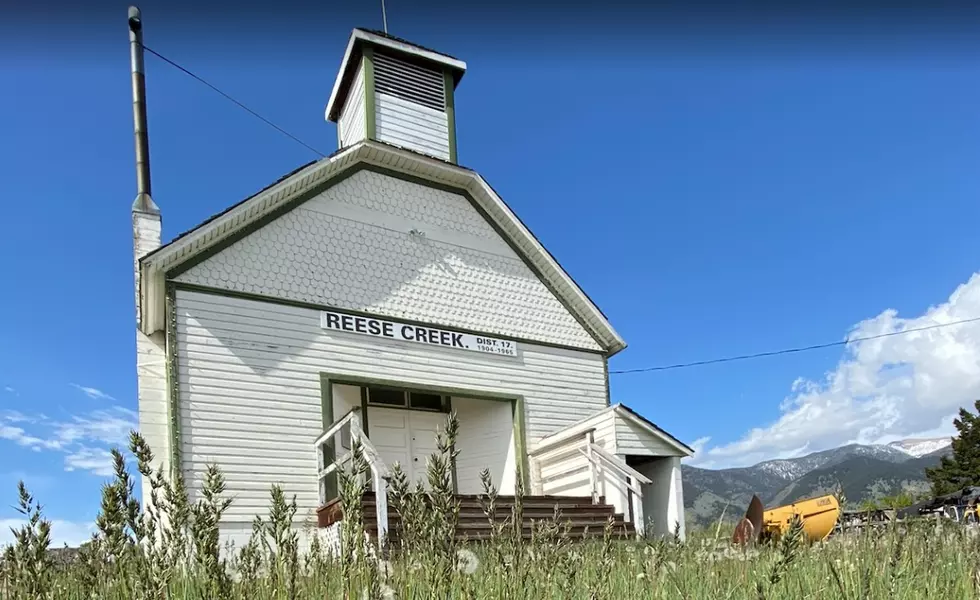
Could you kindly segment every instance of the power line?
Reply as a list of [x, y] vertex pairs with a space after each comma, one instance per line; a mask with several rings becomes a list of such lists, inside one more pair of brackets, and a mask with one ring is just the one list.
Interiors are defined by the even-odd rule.
[[860, 342], [916, 332], [929, 330], [980, 321], [980, 317], [961, 320], [869, 336], [857, 338], [848, 338], [840, 341], [759, 353], [733, 356], [686, 363], [641, 368], [610, 371], [609, 374], [624, 374], [642, 372], [662, 371], [743, 360], [795, 353], [846, 345], [851, 343]]
[[[623, 374], [662, 371], [766, 357], [817, 350], [887, 337], [980, 321], [980, 317], [957, 321], [858, 338], [849, 338], [839, 341], [794, 348], [691, 362], [641, 368], [609, 371], [610, 374]], [[186, 68], [147, 46], [143, 44], [143, 49], [203, 84], [286, 136], [322, 158], [326, 155], [261, 115], [244, 104]], [[382, 11], [386, 31], [387, 26], [383, 0], [382, 1]]]
[[264, 117], [202, 78], [181, 65], [157, 52], [147, 46], [143, 45], [144, 50], [154, 55], [179, 70], [205, 85], [273, 128], [306, 148], [321, 157], [325, 157], [326, 155]]

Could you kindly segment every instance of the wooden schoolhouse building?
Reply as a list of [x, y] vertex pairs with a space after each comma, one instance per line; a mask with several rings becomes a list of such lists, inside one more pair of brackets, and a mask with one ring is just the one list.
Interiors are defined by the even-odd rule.
[[349, 39], [326, 108], [325, 119], [337, 124], [338, 151], [301, 167], [165, 243], [161, 239], [161, 209], [144, 193], [133, 206], [137, 318], [139, 426], [164, 468], [182, 472], [193, 501], [200, 492], [207, 463], [220, 464], [233, 502], [220, 526], [223, 537], [241, 546], [255, 517], [268, 510], [270, 485], [277, 483], [300, 505], [296, 525], [335, 528], [336, 473], [354, 437], [365, 442], [373, 475], [371, 514], [377, 533], [388, 531], [384, 476], [396, 461], [410, 478], [424, 481], [426, 462], [449, 410], [457, 415], [460, 428], [453, 478], [460, 496], [481, 493], [480, 472], [488, 468], [501, 494], [512, 494], [519, 477], [532, 497], [596, 507], [587, 515], [610, 514], [632, 531], [645, 536], [685, 533], [680, 460], [694, 451], [643, 416], [610, 398], [607, 360], [627, 346], [604, 315], [478, 172], [457, 164], [455, 91], [467, 70], [464, 61], [376, 31], [355, 29]]

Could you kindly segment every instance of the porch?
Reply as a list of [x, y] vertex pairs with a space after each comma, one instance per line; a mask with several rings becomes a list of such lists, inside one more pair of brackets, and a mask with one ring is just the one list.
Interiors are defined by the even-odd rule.
[[[602, 537], [608, 520], [612, 518], [612, 536], [619, 538], [631, 538], [636, 536], [634, 525], [614, 510], [614, 506], [601, 502], [594, 505], [590, 497], [533, 495], [522, 497], [522, 537], [526, 539], [531, 537], [536, 524], [553, 521], [557, 509], [560, 515], [559, 525], [570, 538]], [[460, 507], [456, 529], [456, 539], [460, 541], [479, 541], [489, 539], [493, 525], [503, 526], [511, 516], [515, 501], [515, 496], [497, 496], [493, 520], [485, 511], [485, 506], [479, 495], [455, 494]], [[378, 517], [379, 502], [376, 492], [370, 491], [362, 497], [361, 506], [365, 533], [376, 538], [382, 529]], [[318, 527], [325, 528], [343, 521], [343, 511], [339, 499], [333, 499], [317, 511]], [[386, 539], [397, 540], [401, 532], [401, 515], [388, 507]]]
[[[436, 431], [444, 427], [449, 402], [464, 407], [463, 414], [457, 413], [461, 434], [457, 440], [458, 458], [452, 466], [452, 486], [461, 507], [456, 537], [473, 540], [488, 537], [492, 521], [484, 511], [479, 472], [488, 469], [498, 490], [496, 523], [510, 516], [516, 479], [523, 476], [524, 487], [522, 532], [530, 537], [534, 521], [552, 520], [557, 509], [570, 535], [577, 537], [601, 537], [610, 517], [616, 536], [648, 536], [648, 514], [655, 513], [659, 521], [655, 533], [668, 534], [665, 516], [674, 502], [667, 495], [676, 493], [670, 457], [617, 455], [615, 419], [619, 418], [619, 405], [600, 411], [588, 419], [541, 440], [526, 452], [517, 419], [493, 400], [451, 398], [405, 392], [402, 398], [362, 387], [357, 392], [361, 401], [337, 420], [313, 443], [318, 463], [319, 506], [317, 513], [318, 527], [331, 527], [343, 519], [338, 487], [338, 471], [350, 461], [352, 440], [358, 440], [369, 469], [368, 491], [361, 500], [366, 530], [382, 539], [398, 533], [402, 519], [390, 509], [388, 481], [391, 466], [398, 463], [412, 485], [418, 482], [427, 487], [425, 475], [428, 456], [436, 450]], [[342, 406], [344, 394], [352, 400], [353, 390], [336, 390], [333, 405]], [[428, 409], [413, 410], [413, 404], [430, 404]], [[365, 422], [370, 423], [370, 436], [365, 429]]]

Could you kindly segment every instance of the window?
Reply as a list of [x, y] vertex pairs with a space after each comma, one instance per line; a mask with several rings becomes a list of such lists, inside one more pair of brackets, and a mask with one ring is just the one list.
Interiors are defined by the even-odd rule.
[[402, 407], [406, 406], [405, 391], [383, 388], [378, 388], [368, 387], [368, 401], [373, 404], [377, 404]]
[[440, 411], [444, 410], [443, 397], [439, 394], [375, 387], [367, 387], [367, 393], [368, 403], [372, 405], [407, 408], [432, 411]]
[[441, 396], [436, 394], [420, 393], [413, 392], [409, 394], [410, 398], [410, 407], [413, 408], [431, 410], [442, 410], [443, 405]]

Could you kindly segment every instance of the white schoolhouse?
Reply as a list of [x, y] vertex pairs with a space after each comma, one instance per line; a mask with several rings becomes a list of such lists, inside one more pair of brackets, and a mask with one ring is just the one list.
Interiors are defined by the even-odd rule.
[[297, 529], [311, 522], [330, 527], [338, 517], [328, 509], [336, 500], [336, 463], [354, 435], [365, 441], [374, 475], [372, 514], [379, 532], [386, 531], [384, 472], [397, 461], [411, 478], [421, 479], [449, 410], [459, 415], [460, 431], [454, 477], [459, 495], [480, 494], [480, 471], [488, 467], [502, 494], [512, 494], [518, 477], [532, 496], [563, 497], [604, 507], [642, 536], [684, 532], [680, 460], [693, 450], [633, 410], [610, 402], [607, 361], [627, 346], [602, 313], [479, 174], [457, 164], [454, 92], [467, 67], [462, 61], [378, 32], [354, 29], [326, 107], [326, 119], [337, 124], [339, 151], [302, 167], [161, 246], [161, 214], [153, 202], [134, 203], [139, 414], [140, 428], [164, 467], [182, 472], [194, 500], [209, 462], [222, 466], [233, 503], [221, 525], [224, 538], [243, 543], [255, 515], [266, 512], [271, 484], [277, 483], [298, 502]]

